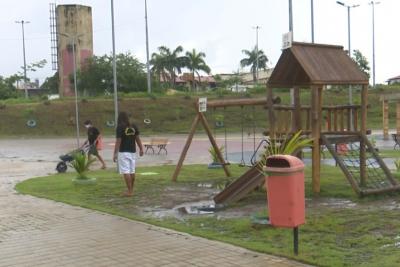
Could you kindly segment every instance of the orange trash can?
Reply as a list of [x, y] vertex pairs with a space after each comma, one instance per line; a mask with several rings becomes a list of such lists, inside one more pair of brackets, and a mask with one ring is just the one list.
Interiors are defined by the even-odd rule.
[[296, 228], [297, 226], [305, 223], [305, 201], [304, 178], [304, 163], [299, 158], [289, 155], [274, 155], [267, 158], [266, 162], [265, 171], [267, 172], [266, 181], [268, 207], [270, 222], [272, 226]]

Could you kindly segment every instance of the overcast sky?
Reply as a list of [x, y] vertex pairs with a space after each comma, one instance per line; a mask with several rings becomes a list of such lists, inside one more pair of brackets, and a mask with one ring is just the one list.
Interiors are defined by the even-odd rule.
[[[211, 68], [213, 74], [237, 71], [239, 67], [239, 62], [244, 56], [241, 51], [245, 49], [253, 49], [256, 41], [256, 33], [253, 27], [257, 25], [261, 27], [259, 31], [259, 46], [270, 60], [269, 66], [273, 67], [281, 53], [282, 34], [288, 31], [288, 0], [148, 0], [148, 10], [150, 54], [156, 51], [159, 46], [164, 45], [172, 49], [181, 44], [185, 50], [195, 49], [206, 53], [206, 62]], [[49, 62], [44, 69], [36, 73], [27, 73], [31, 79], [39, 78], [41, 83], [45, 77], [52, 75], [50, 52], [49, 3], [55, 1], [41, 0], [0, 0], [0, 51], [2, 51], [0, 63], [0, 75], [8, 76], [21, 70], [23, 63], [21, 25], [15, 23], [16, 19], [30, 21], [25, 27], [26, 47], [27, 64], [45, 59]], [[375, 47], [376, 83], [382, 83], [394, 76], [400, 75], [399, 26], [400, 0], [382, 0], [375, 7]], [[141, 61], [145, 63], [145, 41], [144, 0], [114, 0], [116, 40], [116, 53], [129, 51]], [[337, 4], [335, 0], [314, 0], [315, 43], [322, 43], [343, 45], [346, 50], [348, 46], [347, 31], [347, 9]], [[342, 0], [349, 5], [360, 4], [359, 8], [351, 8], [351, 48], [360, 50], [367, 58], [372, 69], [372, 9], [369, 0]], [[58, 0], [55, 4], [81, 4], [91, 6], [93, 18], [94, 52], [97, 56], [112, 52], [110, 0], [86, 0], [66, 1]], [[311, 23], [310, 0], [293, 0], [294, 34], [294, 41], [311, 42]]]

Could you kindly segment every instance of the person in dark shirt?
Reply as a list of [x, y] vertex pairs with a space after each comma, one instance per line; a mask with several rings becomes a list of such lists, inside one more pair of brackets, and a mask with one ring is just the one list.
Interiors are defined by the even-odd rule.
[[100, 134], [99, 130], [95, 127], [93, 126], [91, 121], [87, 119], [84, 123], [85, 128], [87, 128], [87, 132], [88, 138], [83, 145], [84, 146], [89, 143], [89, 147], [88, 156], [90, 160], [91, 155], [93, 155], [98, 158], [102, 165], [101, 169], [105, 169], [106, 167], [105, 163], [103, 159], [99, 153], [97, 149], [97, 142], [99, 142]]
[[123, 193], [123, 195], [128, 197], [133, 196], [133, 190], [135, 179], [136, 155], [136, 143], [139, 148], [139, 155], [143, 157], [143, 146], [139, 136], [139, 128], [134, 124], [130, 124], [128, 116], [126, 112], [120, 112], [118, 118], [118, 123], [116, 131], [116, 139], [114, 151], [113, 160], [115, 163], [118, 159], [118, 165], [119, 173], [123, 175], [127, 188], [127, 192]]

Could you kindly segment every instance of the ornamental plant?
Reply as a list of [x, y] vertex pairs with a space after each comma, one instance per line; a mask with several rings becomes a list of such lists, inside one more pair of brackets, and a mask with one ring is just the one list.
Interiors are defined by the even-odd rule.
[[96, 160], [94, 158], [90, 159], [88, 157], [85, 153], [77, 152], [73, 154], [73, 160], [68, 164], [73, 168], [74, 168], [77, 173], [77, 175], [76, 179], [81, 180], [87, 180], [90, 178], [86, 176], [86, 174], [89, 170], [90, 165]]
[[261, 155], [260, 159], [258, 163], [258, 168], [260, 172], [264, 173], [263, 168], [266, 164], [266, 160], [269, 156], [281, 154], [279, 155], [295, 155], [303, 149], [307, 147], [312, 147], [313, 139], [301, 135], [302, 131], [301, 130], [292, 135], [287, 134], [273, 137], [275, 138], [270, 138], [265, 142], [267, 143], [264, 148], [265, 150]]

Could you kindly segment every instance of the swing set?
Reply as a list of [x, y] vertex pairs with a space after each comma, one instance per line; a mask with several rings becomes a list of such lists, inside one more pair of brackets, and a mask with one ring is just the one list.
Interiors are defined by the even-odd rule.
[[[227, 177], [232, 176], [227, 166], [230, 162], [227, 162], [227, 137], [226, 122], [219, 120], [214, 121], [215, 127], [224, 127], [225, 159], [223, 156], [220, 149], [217, 144], [215, 136], [216, 134], [216, 128], [214, 128], [214, 135], [204, 113], [199, 107], [199, 103], [197, 101], [194, 106], [196, 110], [196, 115], [194, 119], [186, 142], [172, 177], [172, 181], [177, 181], [177, 177], [178, 177], [189, 148], [193, 139], [198, 124], [201, 123], [217, 156], [219, 162], [222, 166]], [[225, 113], [228, 107], [241, 107], [241, 160], [239, 166], [247, 166], [244, 157], [244, 119], [243, 112], [245, 106], [252, 106], [253, 110], [253, 123], [252, 127], [253, 137], [253, 145], [254, 153], [251, 162], [253, 162], [256, 151], [256, 139], [255, 135], [256, 130], [255, 117], [255, 106], [267, 106], [267, 99], [240, 99], [220, 100], [208, 101], [206, 104], [206, 110], [210, 109], [214, 111], [218, 108], [223, 108]], [[272, 101], [276, 104], [280, 102], [280, 97], [275, 97]]]

